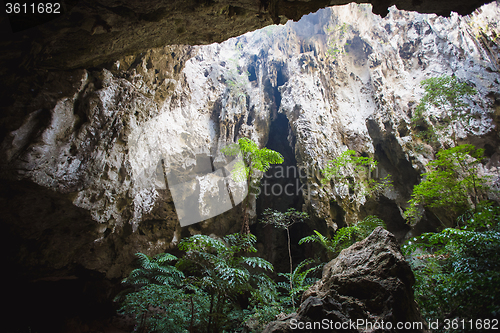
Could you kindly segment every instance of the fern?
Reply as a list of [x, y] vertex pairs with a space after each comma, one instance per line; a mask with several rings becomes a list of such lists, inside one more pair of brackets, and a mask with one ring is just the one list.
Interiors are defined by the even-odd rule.
[[254, 268], [260, 268], [266, 270], [273, 271], [274, 269], [272, 264], [262, 258], [258, 257], [242, 257], [242, 261], [246, 264]]
[[253, 170], [257, 170], [265, 173], [270, 167], [271, 164], [281, 164], [284, 160], [282, 155], [278, 152], [265, 148], [259, 149], [258, 145], [255, 142], [248, 138], [240, 138], [237, 143], [229, 145], [220, 150], [227, 156], [242, 156], [244, 163], [236, 163], [233, 172], [234, 173], [233, 178], [236, 181], [241, 181], [241, 176], [246, 175], [245, 180], [249, 181], [252, 176]]
[[140, 268], [135, 269], [121, 282], [139, 286], [150, 283], [167, 285], [168, 284], [173, 284], [177, 285], [181, 283], [182, 279], [184, 278], [184, 274], [169, 263], [177, 260], [177, 257], [167, 253], [159, 254], [153, 258], [150, 257], [142, 253], [136, 253], [136, 255]]
[[354, 225], [341, 228], [337, 231], [332, 239], [327, 238], [314, 229], [314, 235], [306, 236], [299, 241], [299, 245], [313, 242], [318, 243], [326, 249], [327, 251], [335, 256], [343, 249], [351, 245], [355, 242], [366, 238], [376, 227], [380, 226], [385, 228], [385, 223], [379, 218], [375, 216], [367, 216], [366, 218]]
[[226, 235], [221, 241], [205, 235], [196, 235], [180, 241], [179, 248], [187, 252], [179, 261], [177, 267], [183, 269], [190, 269], [190, 273], [201, 275], [199, 285], [211, 295], [211, 301], [209, 315], [209, 330], [220, 331], [224, 326], [229, 324], [228, 317], [224, 315], [228, 308], [235, 306], [236, 295], [246, 292], [254, 292], [256, 288], [266, 290], [263, 276], [256, 277], [256, 270], [273, 270], [272, 264], [261, 258], [245, 256], [243, 254], [256, 252], [255, 246], [256, 238], [253, 234], [238, 234]]
[[[287, 294], [284, 300], [287, 304], [293, 305], [298, 302], [301, 294], [310, 287], [313, 283], [317, 281], [317, 278], [311, 277], [310, 275], [319, 271], [320, 271], [324, 264], [318, 264], [315, 260], [311, 259], [305, 259], [294, 269], [292, 273], [278, 273], [278, 276], [284, 277], [289, 281], [285, 282], [278, 282], [279, 287], [286, 290]], [[307, 266], [316, 262], [317, 265], [306, 269]]]

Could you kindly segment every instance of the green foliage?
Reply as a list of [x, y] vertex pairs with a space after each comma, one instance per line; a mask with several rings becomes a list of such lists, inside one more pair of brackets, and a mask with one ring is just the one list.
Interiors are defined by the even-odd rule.
[[[334, 184], [334, 190], [337, 191], [336, 188], [346, 188], [352, 201], [361, 196], [376, 196], [389, 186], [391, 186], [390, 175], [378, 180], [371, 178], [371, 172], [375, 170], [377, 165], [377, 161], [370, 157], [356, 156], [355, 150], [347, 150], [338, 157], [333, 160], [327, 162], [327, 166], [322, 171], [324, 178], [320, 181], [325, 184], [333, 180]], [[336, 194], [340, 196], [341, 193]]]
[[205, 320], [207, 314], [206, 307], [209, 295], [186, 280], [184, 274], [170, 263], [178, 259], [171, 254], [163, 253], [152, 258], [142, 253], [137, 253], [139, 268], [133, 270], [121, 283], [133, 285], [134, 289], [127, 289], [116, 296], [115, 301], [121, 301], [122, 305], [118, 312], [135, 318], [137, 325], [136, 330], [166, 332], [187, 332], [188, 327], [197, 327], [206, 325]]
[[[298, 303], [303, 292], [307, 290], [310, 286], [318, 280], [316, 277], [310, 276], [321, 270], [324, 264], [320, 263], [320, 264], [317, 263], [312, 259], [305, 259], [290, 273], [278, 273], [278, 275], [286, 278], [288, 282], [278, 282], [278, 286], [286, 290], [287, 296], [281, 301], [286, 305], [290, 306], [290, 305], [294, 308], [296, 303]], [[315, 263], [317, 264], [308, 268], [307, 267]]]
[[136, 331], [172, 333], [187, 332], [190, 327], [201, 327], [206, 326], [206, 320], [208, 313], [209, 296], [205, 292], [198, 288], [191, 287], [191, 290], [168, 285], [147, 284], [136, 292], [128, 293], [123, 299], [122, 307], [119, 310], [120, 313], [133, 316], [136, 320], [137, 324]]
[[337, 231], [332, 239], [327, 238], [314, 229], [314, 235], [306, 236], [299, 241], [299, 244], [314, 242], [321, 245], [330, 253], [335, 257], [344, 249], [361, 240], [367, 237], [376, 227], [380, 226], [385, 228], [385, 223], [378, 217], [370, 215], [365, 218], [354, 225], [341, 228]]
[[184, 277], [183, 273], [179, 271], [169, 263], [178, 259], [173, 255], [166, 253], [159, 254], [153, 258], [150, 257], [142, 253], [136, 253], [140, 267], [132, 271], [127, 278], [126, 278], [121, 282], [136, 285], [142, 285], [154, 283], [154, 284], [167, 285], [179, 285]]
[[420, 217], [420, 211], [419, 206], [435, 208], [444, 208], [456, 216], [469, 208], [473, 208], [477, 203], [482, 193], [488, 190], [486, 182], [489, 178], [478, 176], [478, 167], [483, 157], [484, 150], [478, 149], [471, 145], [462, 145], [437, 152], [437, 159], [428, 163], [430, 171], [423, 174], [423, 181], [414, 187], [412, 197], [409, 202], [410, 206], [405, 212], [405, 217], [412, 222], [418, 221]]
[[284, 160], [282, 155], [278, 152], [265, 148], [259, 149], [257, 144], [249, 138], [240, 138], [237, 143], [231, 144], [220, 150], [227, 156], [237, 156], [241, 154], [242, 160], [240, 163], [236, 163], [232, 175], [233, 179], [238, 182], [245, 181], [249, 182], [255, 171], [265, 172], [269, 169], [271, 164], [281, 164]]
[[251, 333], [258, 333], [262, 332], [267, 324], [272, 321], [276, 320], [277, 316], [284, 314], [288, 310], [281, 301], [276, 301], [271, 303], [261, 303], [250, 310], [244, 310], [244, 322], [247, 330]]
[[251, 74], [247, 71], [243, 71], [240, 67], [238, 61], [241, 58], [244, 47], [244, 42], [238, 41], [235, 45], [235, 57], [228, 59], [226, 73], [225, 71], [224, 76], [229, 92], [229, 94], [239, 99], [241, 97], [245, 95], [245, 89], [248, 82], [248, 78]]
[[189, 238], [181, 240], [179, 244], [179, 249], [186, 251], [186, 255], [179, 261], [178, 266], [184, 268], [194, 265], [198, 266], [202, 275], [202, 286], [221, 296], [233, 293], [240, 293], [250, 288], [248, 284], [251, 277], [251, 274], [248, 268], [260, 268], [266, 270], [272, 271], [273, 267], [270, 263], [263, 259], [258, 257], [252, 257], [242, 256], [241, 253], [249, 253], [256, 252], [254, 245], [256, 241], [255, 235], [250, 234], [232, 234], [224, 237], [221, 241], [205, 235], [195, 235]]
[[178, 248], [187, 252], [176, 266], [197, 276], [201, 288], [207, 291], [211, 296], [209, 314], [209, 331], [218, 332], [230, 324], [227, 314], [236, 306], [236, 296], [245, 292], [251, 292], [253, 302], [266, 301], [273, 301], [277, 294], [273, 281], [259, 273], [256, 269], [272, 271], [274, 266], [262, 258], [245, 256], [241, 254], [256, 252], [255, 245], [256, 239], [254, 235], [237, 233], [225, 236], [221, 241], [205, 235], [195, 235], [189, 238], [181, 240]]
[[328, 47], [326, 52], [328, 56], [334, 59], [336, 58], [338, 54], [346, 53], [345, 47], [350, 45], [348, 42], [344, 41], [347, 31], [352, 28], [350, 25], [344, 22], [341, 26], [331, 27], [331, 26], [327, 28], [327, 33], [328, 39], [327, 43]]
[[277, 228], [281, 229], [286, 230], [294, 224], [299, 222], [303, 222], [310, 217], [308, 215], [306, 212], [299, 212], [293, 208], [289, 208], [286, 212], [280, 212], [269, 208], [263, 211], [261, 222], [265, 224], [270, 224]]
[[[260, 190], [258, 185], [260, 176], [259, 172], [265, 172], [269, 169], [271, 164], [281, 164], [284, 160], [282, 155], [278, 152], [265, 148], [260, 149], [255, 142], [248, 138], [240, 138], [238, 142], [227, 146], [220, 150], [227, 156], [235, 156], [239, 157], [234, 164], [233, 170], [231, 172], [231, 176], [235, 182], [241, 182], [246, 181], [248, 186], [249, 192], [258, 193]], [[248, 212], [249, 206], [249, 196], [247, 196], [241, 205], [243, 213], [242, 233], [250, 233]]]
[[[420, 137], [431, 142], [437, 140], [435, 129], [442, 130], [451, 125], [453, 138], [456, 143], [456, 127], [459, 122], [467, 130], [467, 124], [463, 124], [470, 119], [470, 114], [468, 111], [469, 105], [466, 101], [467, 98], [477, 93], [475, 89], [463, 82], [459, 82], [455, 76], [448, 76], [443, 76], [430, 78], [422, 81], [421, 84], [425, 91], [424, 95], [417, 106], [412, 121], [413, 129], [424, 128], [420, 133]], [[439, 110], [438, 116], [439, 120], [428, 110], [431, 106]]]
[[[252, 308], [259, 308], [266, 304], [271, 304], [277, 301], [278, 293], [276, 283], [263, 272], [272, 271], [274, 267], [267, 261], [258, 257], [244, 255], [256, 252], [255, 245], [256, 239], [252, 234], [227, 234], [222, 240], [203, 235], [197, 235], [181, 240], [178, 248], [187, 252], [179, 259], [172, 255], [164, 253], [153, 258], [141, 253], [137, 254], [140, 267], [133, 270], [123, 282], [134, 287], [119, 294], [115, 300], [123, 302], [119, 312], [135, 317], [138, 330], [145, 332], [181, 332], [194, 331], [219, 332], [240, 327], [245, 315], [238, 302], [238, 297], [247, 297]], [[174, 267], [173, 261], [178, 261]]]
[[[403, 246], [403, 250], [409, 261], [416, 277], [415, 296], [424, 317], [444, 323], [444, 319], [452, 319], [456, 318], [470, 320], [498, 317], [500, 313], [500, 207], [489, 204], [481, 203], [475, 211], [469, 211], [457, 220], [458, 226], [454, 228], [449, 228], [437, 233], [427, 233], [411, 239]], [[444, 328], [440, 327], [439, 331], [445, 332]]]

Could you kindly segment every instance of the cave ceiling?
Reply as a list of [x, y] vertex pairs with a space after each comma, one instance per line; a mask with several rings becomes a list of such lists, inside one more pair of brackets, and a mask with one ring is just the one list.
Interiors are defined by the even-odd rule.
[[[107, 0], [87, 1], [67, 0], [61, 2], [60, 14], [26, 15], [19, 14], [1, 17], [0, 22], [3, 38], [0, 44], [0, 75], [6, 75], [10, 70], [25, 69], [63, 69], [86, 68], [109, 62], [128, 54], [137, 54], [152, 48], [172, 44], [182, 44], [197, 45], [219, 42], [271, 24], [284, 23], [288, 20], [299, 20], [302, 16], [328, 6], [343, 5], [352, 1], [340, 0], [300, 0], [296, 1], [272, 0], [215, 1], [211, 0], [158, 0], [154, 1], [136, 0]], [[359, 3], [371, 3], [375, 14], [386, 15], [388, 8], [394, 5], [399, 9], [449, 16], [451, 10], [465, 16], [489, 1], [479, 0], [372, 0], [370, 1], [355, 1]]]

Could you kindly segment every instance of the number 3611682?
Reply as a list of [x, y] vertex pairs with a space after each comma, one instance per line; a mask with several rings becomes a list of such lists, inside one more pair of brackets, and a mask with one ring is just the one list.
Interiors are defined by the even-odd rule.
[[6, 11], [7, 14], [61, 14], [61, 3], [53, 3], [47, 2], [45, 3], [41, 2], [39, 3], [5, 3]]

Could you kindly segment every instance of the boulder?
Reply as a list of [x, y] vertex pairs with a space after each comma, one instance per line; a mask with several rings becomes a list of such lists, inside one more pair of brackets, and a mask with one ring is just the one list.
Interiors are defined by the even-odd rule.
[[385, 229], [378, 227], [365, 239], [342, 251], [339, 256], [324, 266], [322, 278], [309, 288], [302, 296], [302, 302], [297, 312], [279, 320], [272, 322], [265, 328], [264, 332], [269, 333], [300, 331], [312, 332], [326, 330], [332, 332], [397, 332], [407, 330], [414, 332], [427, 332], [427, 326], [420, 313], [414, 300], [412, 287], [415, 281], [413, 273], [401, 252], [395, 237]]

